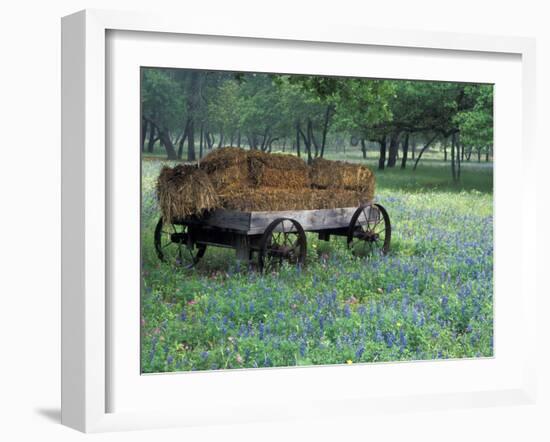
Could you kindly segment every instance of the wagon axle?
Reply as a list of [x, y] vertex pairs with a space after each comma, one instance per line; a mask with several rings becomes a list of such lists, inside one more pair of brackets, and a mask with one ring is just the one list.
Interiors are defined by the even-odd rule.
[[361, 230], [362, 231], [356, 231], [353, 233], [353, 237], [357, 239], [369, 242], [374, 242], [378, 241], [380, 237], [379, 234], [367, 231], [368, 232], [365, 232]]

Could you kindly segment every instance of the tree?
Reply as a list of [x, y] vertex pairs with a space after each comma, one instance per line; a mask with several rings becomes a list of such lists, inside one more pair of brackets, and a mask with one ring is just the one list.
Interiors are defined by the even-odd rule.
[[338, 129], [350, 131], [359, 134], [360, 138], [378, 142], [380, 146], [379, 169], [383, 169], [385, 165], [386, 151], [386, 142], [388, 134], [387, 126], [393, 117], [389, 104], [389, 100], [395, 93], [395, 88], [392, 82], [383, 80], [361, 79], [339, 79], [337, 93], [335, 99], [335, 125]]
[[148, 123], [151, 127], [150, 132], [156, 131], [157, 136], [161, 143], [165, 148], [168, 159], [177, 159], [177, 154], [171, 134], [179, 128], [181, 111], [185, 103], [183, 94], [179, 83], [175, 80], [173, 71], [164, 69], [142, 69], [143, 92], [141, 96], [141, 101], [143, 121]]
[[235, 134], [240, 130], [240, 122], [242, 106], [242, 98], [240, 92], [240, 85], [236, 80], [230, 79], [220, 84], [216, 95], [208, 104], [208, 119], [211, 125], [218, 127], [220, 134], [220, 141], [223, 142], [224, 134], [230, 134], [231, 145]]
[[460, 131], [460, 140], [463, 146], [468, 146], [470, 151], [475, 148], [478, 156], [478, 161], [480, 161], [482, 152], [489, 153], [493, 146], [493, 89], [492, 85], [470, 85], [465, 88], [465, 96], [472, 105], [470, 108], [457, 113], [454, 120]]

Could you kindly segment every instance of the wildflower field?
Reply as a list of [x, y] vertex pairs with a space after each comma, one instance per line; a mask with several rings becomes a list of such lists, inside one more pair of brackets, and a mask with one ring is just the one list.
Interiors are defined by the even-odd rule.
[[175, 371], [224, 369], [476, 357], [490, 357], [493, 353], [493, 252], [492, 165], [463, 164], [462, 184], [452, 185], [448, 163], [433, 162], [413, 170], [389, 170], [378, 172], [376, 199], [388, 210], [392, 224], [392, 242], [390, 254], [382, 257], [358, 258], [349, 255], [344, 238], [334, 237], [327, 244], [308, 233], [308, 257], [306, 267], [283, 266], [277, 273], [263, 275], [236, 261], [234, 250], [210, 247], [196, 268], [188, 270], [159, 262], [154, 250], [153, 233], [159, 215], [155, 194], [155, 184], [162, 162], [150, 159], [142, 164], [142, 266], [141, 321], [142, 337], [141, 360], [143, 373]]

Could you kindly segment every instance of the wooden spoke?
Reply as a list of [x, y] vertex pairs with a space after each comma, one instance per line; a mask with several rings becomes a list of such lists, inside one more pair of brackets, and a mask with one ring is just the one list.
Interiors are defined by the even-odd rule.
[[165, 224], [162, 218], [160, 218], [155, 229], [154, 240], [155, 247], [159, 260], [169, 264], [190, 268], [196, 264], [204, 254], [206, 246], [202, 244], [197, 246], [194, 242], [192, 233], [187, 225], [183, 224], [172, 224], [174, 223]]
[[292, 219], [286, 218], [280, 218], [273, 221], [266, 229], [263, 235], [260, 243], [259, 258], [259, 266], [262, 271], [268, 271], [274, 269], [285, 261], [295, 264], [304, 264], [306, 255], [307, 241], [304, 230], [298, 222]]
[[359, 207], [351, 218], [347, 238], [348, 247], [352, 253], [357, 256], [366, 256], [384, 254], [388, 253], [391, 239], [391, 226], [388, 214], [384, 208], [379, 204], [375, 204], [370, 206]]

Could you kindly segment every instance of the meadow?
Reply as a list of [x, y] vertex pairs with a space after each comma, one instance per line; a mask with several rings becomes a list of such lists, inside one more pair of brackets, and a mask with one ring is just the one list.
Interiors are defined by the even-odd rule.
[[344, 239], [336, 237], [327, 243], [308, 233], [308, 255], [305, 267], [282, 266], [276, 273], [262, 274], [237, 261], [233, 250], [210, 247], [198, 265], [190, 270], [159, 262], [153, 246], [153, 231], [159, 215], [155, 194], [156, 179], [163, 161], [152, 158], [142, 163], [142, 262], [141, 325], [142, 335], [141, 364], [143, 373], [177, 371], [361, 363], [413, 360], [484, 357], [493, 356], [493, 234], [492, 163], [464, 163], [460, 186], [452, 183], [448, 163], [428, 158], [416, 171], [395, 169], [376, 171], [377, 183], [376, 199], [388, 210], [393, 225], [390, 255], [364, 258], [354, 257], [348, 252]]

